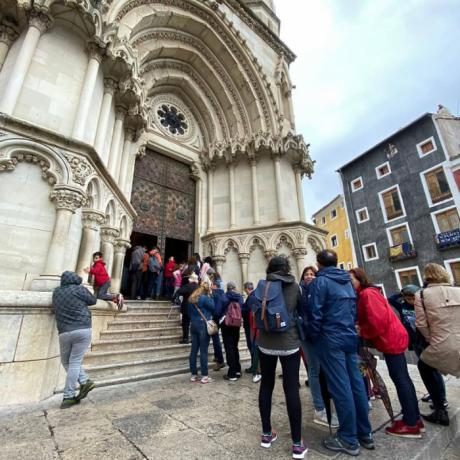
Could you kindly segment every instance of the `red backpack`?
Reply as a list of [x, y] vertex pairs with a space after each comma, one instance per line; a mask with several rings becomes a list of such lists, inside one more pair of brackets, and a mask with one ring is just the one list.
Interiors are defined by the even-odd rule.
[[224, 324], [229, 327], [238, 327], [238, 329], [241, 325], [242, 317], [241, 308], [239, 303], [235, 301], [232, 301], [229, 305], [227, 311], [224, 321]]

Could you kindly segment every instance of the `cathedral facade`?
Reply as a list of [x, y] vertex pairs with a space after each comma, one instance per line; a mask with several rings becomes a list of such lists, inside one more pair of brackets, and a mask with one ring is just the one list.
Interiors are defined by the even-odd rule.
[[[16, 331], [15, 316], [28, 315], [32, 330], [47, 338], [47, 334], [29, 314], [49, 308], [49, 293], [59, 282], [61, 271], [74, 270], [83, 275], [95, 250], [103, 251], [115, 292], [120, 288], [125, 261], [132, 245], [145, 241], [158, 245], [163, 255], [185, 258], [193, 252], [212, 256], [224, 279], [241, 283], [262, 278], [268, 258], [280, 253], [290, 258], [295, 276], [314, 259], [316, 252], [324, 246], [325, 233], [306, 223], [301, 181], [314, 172], [307, 145], [295, 129], [289, 66], [295, 56], [279, 38], [279, 23], [272, 0], [3, 0], [0, 7], [0, 256], [0, 290], [6, 292], [0, 305], [0, 328]], [[0, 352], [0, 373], [14, 383], [21, 376], [13, 368], [17, 355], [9, 350], [20, 341], [20, 330]], [[22, 362], [41, 360], [26, 353]]]

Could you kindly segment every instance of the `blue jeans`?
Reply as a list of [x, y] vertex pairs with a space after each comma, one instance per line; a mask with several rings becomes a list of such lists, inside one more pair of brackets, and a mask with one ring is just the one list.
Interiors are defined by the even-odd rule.
[[220, 335], [219, 332], [211, 337], [213, 345], [214, 351], [214, 356], [218, 364], [223, 364], [224, 362], [222, 347], [220, 339]]
[[189, 358], [190, 371], [192, 375], [197, 375], [197, 365], [196, 365], [198, 350], [200, 350], [200, 358], [201, 374], [203, 377], [208, 375], [208, 350], [210, 339], [210, 337], [207, 332], [207, 327], [203, 320], [191, 321], [191, 350]]
[[320, 368], [320, 361], [314, 346], [311, 342], [306, 341], [302, 341], [301, 345], [305, 355], [307, 362], [308, 368], [308, 372], [309, 386], [315, 410], [318, 411], [323, 411], [325, 408], [324, 402], [321, 394], [321, 390], [319, 378]]
[[88, 377], [82, 367], [82, 362], [85, 354], [91, 342], [91, 328], [79, 329], [59, 334], [59, 339], [61, 362], [67, 373], [64, 390], [63, 398], [74, 398], [77, 381], [81, 384], [87, 383]]
[[315, 344], [315, 350], [320, 360], [321, 367], [325, 374], [327, 381], [328, 389], [333, 399], [337, 414], [340, 426], [337, 432], [338, 437], [348, 443], [354, 446], [358, 446], [358, 437], [370, 437], [372, 429], [369, 420], [368, 413], [369, 409], [367, 396], [362, 376], [358, 367], [358, 358], [356, 352], [345, 352], [341, 350], [329, 348], [325, 342], [321, 341]]
[[96, 296], [98, 300], [99, 299], [107, 301], [113, 301], [113, 300], [116, 295], [117, 294], [109, 294], [108, 292], [111, 285], [110, 281], [107, 281], [107, 282], [97, 288], [97, 292]]
[[415, 426], [420, 417], [418, 402], [414, 385], [409, 375], [406, 361], [404, 353], [395, 355], [383, 354], [388, 368], [389, 374], [396, 388], [399, 401], [402, 409], [403, 419], [404, 423], [409, 426]]
[[161, 294], [162, 287], [163, 281], [163, 274], [164, 274], [163, 270], [161, 270], [158, 275], [156, 287], [155, 294], [158, 298]]

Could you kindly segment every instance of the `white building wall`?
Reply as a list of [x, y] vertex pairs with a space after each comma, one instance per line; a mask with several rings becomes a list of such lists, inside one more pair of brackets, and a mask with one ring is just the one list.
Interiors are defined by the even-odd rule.
[[273, 161], [270, 157], [265, 157], [260, 160], [257, 165], [257, 175], [259, 195], [259, 211], [262, 224], [268, 224], [277, 223], [278, 219], [274, 169]]
[[242, 279], [241, 266], [239, 261], [237, 252], [234, 250], [230, 250], [226, 255], [226, 262], [224, 262], [222, 279], [226, 283], [230, 281], [234, 281], [236, 283], [237, 289], [241, 289], [242, 285]]
[[297, 197], [294, 171], [290, 163], [285, 160], [281, 160], [280, 164], [281, 174], [281, 182], [282, 204], [284, 210], [285, 216], [288, 221], [295, 221], [300, 219], [299, 212], [299, 206]]
[[8, 53], [0, 72], [0, 96], [4, 92], [6, 84], [12, 77], [12, 70], [20, 50], [25, 37], [25, 33], [23, 33], [12, 45]]
[[258, 246], [251, 252], [250, 259], [248, 265], [248, 280], [254, 283], [255, 287], [260, 279], [265, 279], [266, 274], [266, 268], [268, 264], [262, 247]]
[[88, 114], [88, 118], [86, 123], [86, 127], [83, 140], [89, 144], [94, 145], [98, 122], [101, 108], [104, 90], [104, 86], [103, 82], [104, 78], [101, 68], [99, 70], [94, 90], [91, 101], [90, 109]]
[[214, 228], [217, 230], [227, 230], [230, 226], [230, 207], [229, 176], [226, 164], [220, 164], [214, 172], [213, 191], [214, 200], [213, 204], [214, 216]]
[[236, 227], [250, 227], [253, 223], [252, 189], [251, 170], [247, 161], [242, 160], [235, 166], [235, 196], [236, 218]]

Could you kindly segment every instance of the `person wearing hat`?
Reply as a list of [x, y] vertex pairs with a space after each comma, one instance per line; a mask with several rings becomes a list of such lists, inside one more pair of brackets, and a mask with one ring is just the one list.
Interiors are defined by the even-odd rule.
[[228, 326], [225, 323], [225, 317], [228, 312], [230, 304], [234, 302], [239, 303], [240, 311], [244, 302], [242, 295], [236, 290], [236, 283], [230, 280], [227, 284], [227, 290], [222, 300], [222, 311], [220, 320], [222, 335], [228, 367], [228, 373], [223, 378], [229, 381], [235, 381], [241, 377], [241, 368], [239, 351], [238, 347], [240, 336], [240, 327]]
[[182, 286], [175, 294], [175, 298], [182, 296], [182, 300], [180, 309], [182, 320], [181, 318], [183, 338], [178, 342], [181, 344], [188, 344], [189, 342], [190, 317], [189, 314], [188, 301], [191, 294], [199, 287], [198, 280], [198, 276], [192, 272], [188, 278], [188, 283]]

